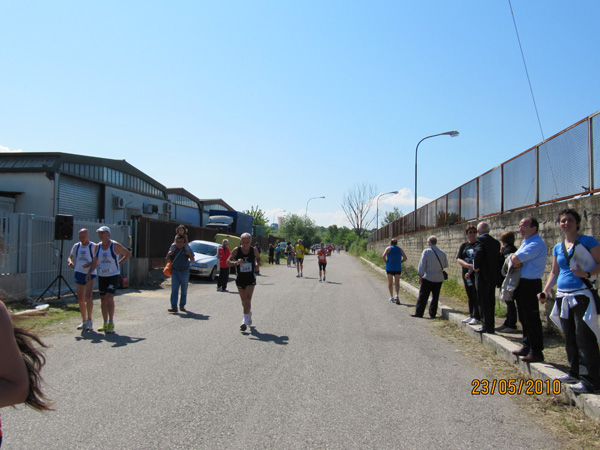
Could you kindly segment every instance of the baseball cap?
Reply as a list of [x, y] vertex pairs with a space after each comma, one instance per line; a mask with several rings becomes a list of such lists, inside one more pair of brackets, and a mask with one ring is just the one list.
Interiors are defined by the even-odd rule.
[[102, 226], [95, 231], [97, 232], [108, 232], [110, 234], [111, 231], [109, 227], [107, 226]]

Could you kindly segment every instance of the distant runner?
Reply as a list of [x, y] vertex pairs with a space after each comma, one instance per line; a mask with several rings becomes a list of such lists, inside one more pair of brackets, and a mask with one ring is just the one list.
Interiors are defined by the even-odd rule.
[[[326, 257], [331, 255], [331, 251], [330, 251], [324, 247], [324, 243], [322, 242], [317, 252], [318, 259], [319, 273], [319, 281], [326, 281], [326, 266], [327, 264]], [[323, 276], [321, 277], [321, 272]]]
[[252, 325], [252, 316], [251, 305], [252, 297], [256, 283], [255, 271], [258, 267], [259, 254], [256, 248], [251, 247], [252, 237], [248, 232], [241, 235], [241, 244], [232, 251], [230, 257], [227, 261], [228, 267], [238, 266], [236, 283], [243, 307], [243, 317], [240, 329], [242, 332], [247, 330], [248, 326]]
[[302, 244], [302, 239], [298, 239], [298, 243], [295, 247], [296, 261], [297, 273], [297, 277], [303, 277], [303, 259], [304, 261], [305, 248]]
[[[388, 279], [388, 285], [390, 296], [389, 301], [400, 305], [399, 296], [399, 282], [402, 268], [401, 267], [402, 263], [406, 261], [407, 258], [403, 250], [397, 246], [397, 239], [392, 239], [389, 247], [387, 247], [382, 256], [383, 261], [386, 262], [386, 271]], [[396, 295], [394, 299], [393, 292], [393, 285], [395, 285]]]

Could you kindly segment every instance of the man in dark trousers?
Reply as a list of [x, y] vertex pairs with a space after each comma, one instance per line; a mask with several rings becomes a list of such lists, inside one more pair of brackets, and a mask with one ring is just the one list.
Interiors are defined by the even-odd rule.
[[475, 282], [477, 293], [477, 297], [482, 323], [482, 327], [475, 331], [479, 333], [495, 334], [495, 289], [500, 271], [500, 261], [499, 257], [500, 251], [500, 242], [489, 235], [490, 227], [486, 222], [480, 222], [477, 227], [478, 236], [475, 242], [474, 251], [474, 260]]

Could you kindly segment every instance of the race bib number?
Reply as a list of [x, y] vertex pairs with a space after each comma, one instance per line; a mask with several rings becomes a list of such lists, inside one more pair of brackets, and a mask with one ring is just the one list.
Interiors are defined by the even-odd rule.
[[245, 262], [241, 264], [240, 265], [240, 272], [245, 273], [252, 272], [252, 263], [250, 262]]

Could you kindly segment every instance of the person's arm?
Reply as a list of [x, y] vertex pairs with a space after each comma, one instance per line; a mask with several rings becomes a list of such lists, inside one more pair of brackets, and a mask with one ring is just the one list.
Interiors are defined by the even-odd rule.
[[88, 270], [88, 272], [86, 276], [86, 282], [87, 282], [91, 279], [91, 275], [93, 271], [97, 268], [99, 262], [98, 259], [96, 251], [94, 251], [94, 256], [93, 260], [90, 264]]
[[255, 248], [254, 247], [255, 261], [255, 269], [258, 270], [260, 266], [260, 255], [259, 251]]
[[70, 254], [67, 261], [68, 265], [68, 267], [73, 268], [75, 267], [73, 260], [75, 257], [75, 255], [71, 254]]
[[[600, 244], [589, 250], [596, 263], [596, 265], [593, 269], [589, 271], [590, 276], [596, 275], [600, 273]], [[576, 269], [571, 268], [572, 273], [581, 278], [588, 278], [588, 272], [582, 270], [578, 263]]]
[[388, 255], [390, 251], [390, 247], [387, 247], [382, 255], [382, 258], [384, 262], [387, 262], [387, 255]]
[[15, 405], [25, 402], [29, 393], [29, 379], [26, 367], [14, 336], [13, 325], [8, 312], [3, 302], [0, 301], [0, 408]]
[[406, 262], [408, 258], [407, 257], [404, 251], [401, 248], [402, 261], [401, 261], [402, 263]]
[[115, 242], [114, 246], [116, 254], [117, 253], [123, 255], [123, 257], [118, 261], [119, 265], [121, 265], [129, 259], [130, 259], [132, 255], [131, 252], [119, 243]]
[[556, 284], [557, 280], [560, 270], [557, 260], [556, 256], [553, 256], [553, 262], [551, 272], [547, 280], [546, 286], [544, 287], [543, 292], [546, 298], [542, 298], [538, 293], [538, 297], [541, 303], [545, 302], [551, 291], [553, 286]]
[[226, 264], [229, 268], [230, 267], [238, 265], [238, 261], [236, 260], [237, 254], [237, 246], [231, 253], [229, 258], [226, 262]]

